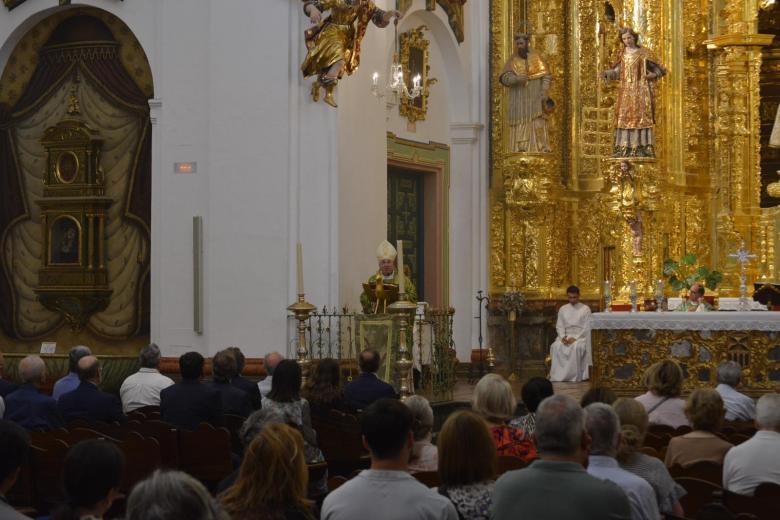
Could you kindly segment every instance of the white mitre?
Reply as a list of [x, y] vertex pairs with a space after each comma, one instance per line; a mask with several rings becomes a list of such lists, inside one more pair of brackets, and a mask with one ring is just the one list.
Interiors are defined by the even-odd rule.
[[377, 260], [396, 260], [397, 252], [391, 243], [384, 239], [377, 248], [376, 252]]

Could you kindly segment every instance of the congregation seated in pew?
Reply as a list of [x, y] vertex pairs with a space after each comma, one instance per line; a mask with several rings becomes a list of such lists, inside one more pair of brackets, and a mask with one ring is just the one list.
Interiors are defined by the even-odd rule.
[[[437, 439], [440, 483], [437, 491], [452, 502], [460, 518], [472, 520], [489, 520], [492, 503], [492, 498], [496, 475], [498, 470], [496, 449], [486, 423], [478, 414], [467, 410], [460, 410], [450, 415], [444, 423]], [[464, 449], [463, 440], [468, 438], [468, 449]]]
[[120, 486], [125, 462], [121, 451], [111, 441], [99, 439], [81, 441], [70, 448], [65, 458], [62, 470], [62, 487], [64, 491], [64, 502], [53, 510], [50, 520], [64, 520], [94, 518], [101, 519], [120, 495]]
[[723, 489], [742, 495], [753, 495], [756, 488], [763, 483], [771, 483], [780, 485], [780, 394], [776, 393], [764, 394], [758, 401], [756, 407], [756, 425], [758, 429], [752, 438], [731, 449], [725, 456], [723, 470]]
[[689, 425], [689, 421], [685, 414], [685, 401], [679, 397], [682, 392], [683, 374], [678, 364], [670, 360], [665, 360], [649, 366], [644, 375], [644, 381], [649, 391], [635, 398], [646, 408], [650, 424], [668, 425], [674, 428], [685, 425]]
[[376, 350], [366, 349], [359, 354], [358, 363], [360, 371], [360, 375], [347, 385], [344, 390], [344, 396], [348, 406], [353, 410], [361, 410], [366, 408], [378, 399], [387, 398], [397, 398], [397, 394], [391, 385], [383, 381], [378, 377], [377, 373], [380, 367], [380, 355]]
[[[383, 515], [374, 504], [386, 500], [403, 506], [388, 507], [390, 518], [453, 518], [449, 509], [420, 498], [428, 506], [408, 508], [408, 496], [426, 496], [393, 471], [408, 473], [421, 469], [419, 481], [411, 480], [417, 486], [440, 486], [433, 493], [449, 502], [458, 518], [481, 520], [489, 518], [491, 506], [501, 515], [508, 512], [506, 495], [522, 505], [524, 514], [530, 511], [540, 520], [566, 518], [556, 504], [538, 509], [540, 497], [546, 492], [542, 482], [551, 475], [559, 481], [558, 492], [575, 502], [582, 487], [598, 501], [598, 508], [615, 508], [624, 498], [628, 501], [631, 518], [656, 518], [663, 513], [685, 518], [680, 502], [682, 497], [688, 518], [694, 518], [713, 499], [712, 491], [724, 489], [723, 508], [733, 512], [752, 511], [763, 501], [732, 493], [752, 477], [754, 483], [771, 482], [780, 464], [771, 455], [777, 449], [766, 447], [779, 433], [780, 421], [773, 427], [773, 414], [777, 415], [780, 396], [768, 394], [759, 401], [758, 411], [760, 431], [751, 440], [745, 440], [752, 431], [747, 423], [729, 423], [722, 431], [737, 446], [727, 451], [726, 460], [734, 456], [731, 473], [725, 468], [716, 472], [697, 469], [696, 460], [710, 460], [710, 444], [731, 447], [728, 442], [715, 435], [719, 431], [724, 408], [720, 394], [712, 389], [696, 389], [686, 400], [685, 414], [694, 427], [692, 431], [661, 424], [652, 426], [655, 450], [648, 450], [653, 456], [638, 452], [648, 429], [647, 411], [639, 400], [623, 398], [616, 400], [611, 407], [598, 402], [581, 409], [583, 432], [592, 439], [587, 471], [594, 476], [612, 481], [622, 487], [623, 495], [599, 496], [589, 484], [575, 485], [576, 476], [557, 472], [548, 463], [562, 460], [553, 452], [546, 455], [538, 446], [549, 446], [550, 432], [543, 427], [532, 436], [522, 435], [525, 461], [515, 457], [516, 464], [496, 463], [497, 453], [519, 455], [506, 447], [507, 435], [501, 434], [496, 444], [495, 431], [510, 428], [515, 415], [516, 399], [509, 383], [496, 373], [487, 375], [474, 387], [473, 411], [454, 412], [447, 418], [434, 446], [431, 442], [434, 410], [423, 396], [410, 396], [403, 405], [395, 399], [388, 401], [400, 405], [410, 417], [405, 446], [397, 459], [373, 456], [371, 471], [355, 475], [353, 466], [343, 474], [351, 476], [340, 489], [365, 496], [378, 483], [390, 490], [385, 498], [373, 500], [372, 506], [363, 505], [360, 513], [342, 507], [345, 499], [336, 491], [326, 496], [327, 464], [317, 444], [318, 435], [311, 422], [309, 402], [300, 395], [300, 365], [290, 360], [280, 363], [264, 408], [250, 415], [238, 431], [240, 421], [231, 426], [246, 448], [240, 468], [236, 456], [231, 459], [229, 434], [223, 429], [201, 424], [193, 433], [186, 433], [187, 428], [155, 420], [153, 413], [134, 413], [132, 422], [123, 424], [86, 417], [67, 426], [68, 430], [33, 433], [32, 461], [21, 463], [16, 488], [11, 494], [12, 504], [29, 507], [27, 514], [45, 515], [50, 511], [46, 500], [36, 500], [48, 488], [30, 484], [60, 473], [68, 447], [64, 444], [59, 456], [48, 459], [41, 456], [65, 441], [76, 454], [78, 446], [92, 444], [97, 451], [108, 445], [124, 456], [126, 462], [117, 482], [107, 477], [98, 487], [99, 501], [74, 500], [76, 490], [69, 491], [66, 497], [71, 505], [77, 504], [81, 511], [101, 518], [103, 508], [110, 506], [109, 495], [121, 492], [135, 495], [147, 505], [151, 499], [164, 502], [158, 516], [144, 516], [139, 506], [128, 507], [126, 518], [158, 520], [195, 517], [181, 512], [196, 503], [203, 518], [267, 518], [266, 510], [281, 518], [319, 518], [314, 502], [325, 499], [324, 518], [360, 518]], [[303, 389], [309, 396], [320, 397], [317, 388], [327, 389], [321, 402], [327, 415], [317, 420], [328, 425], [328, 443], [337, 442], [361, 445], [360, 430], [354, 436], [343, 433], [354, 423], [366, 435], [366, 416], [358, 418], [338, 412], [337, 407], [327, 408], [340, 396], [338, 364], [335, 360], [323, 360], [312, 372], [312, 382]], [[525, 385], [530, 389], [522, 393], [527, 409], [536, 409], [532, 423], [537, 429], [544, 424], [544, 409], [548, 408], [547, 424], [554, 429], [556, 423], [572, 417], [571, 400], [546, 398], [534, 403], [547, 379]], [[223, 500], [232, 489], [233, 502], [239, 510], [209, 498], [207, 489], [187, 474], [153, 471], [163, 464], [162, 442], [167, 442], [167, 451], [175, 451], [177, 456], [166, 463], [169, 468], [180, 468], [212, 484], [224, 478], [218, 489]], [[19, 370], [22, 386], [17, 392], [24, 397], [26, 385], [37, 396], [49, 399], [36, 390], [43, 362], [38, 356], [29, 356], [21, 361]], [[229, 376], [236, 370], [232, 353], [224, 351], [229, 359], [224, 365], [218, 358], [214, 364], [216, 377]], [[197, 361], [196, 357], [185, 355], [181, 374], [198, 375], [194, 378], [197, 386], [209, 387], [198, 382], [204, 366], [190, 373], [186, 367], [189, 361]], [[647, 483], [643, 499], [639, 500], [634, 489], [626, 487], [626, 482], [642, 479]], [[611, 400], [609, 388], [596, 388], [588, 395], [598, 401]], [[177, 486], [180, 493], [171, 493], [168, 501], [151, 485]], [[514, 485], [502, 490], [493, 481], [499, 471]], [[655, 376], [667, 383], [674, 380], [675, 366], [668, 365], [669, 372]], [[78, 458], [90, 466], [101, 467], [91, 456], [82, 454]], [[17, 502], [24, 489], [33, 489], [32, 500]], [[380, 420], [371, 431], [391, 434], [392, 428], [376, 426], [386, 424]], [[584, 471], [585, 459], [568, 456], [569, 462], [574, 462]], [[421, 454], [436, 451], [436, 466], [419, 464], [432, 462], [431, 458]], [[82, 357], [83, 364], [93, 368], [93, 357]], [[667, 469], [663, 463], [664, 454], [675, 468]], [[167, 441], [156, 441], [161, 432], [168, 432]], [[284, 456], [284, 463], [270, 463], [280, 454]], [[104, 405], [110, 409], [118, 403], [105, 401]], [[756, 475], [746, 476], [746, 468], [755, 471]], [[689, 488], [687, 493], [673, 478]], [[219, 451], [218, 457], [202, 457]], [[56, 509], [52, 509], [52, 518], [58, 518]], [[574, 484], [575, 493], [565, 492]], [[685, 464], [688, 472], [681, 472], [681, 464]], [[708, 487], [698, 486], [701, 478]], [[110, 466], [101, 472], [111, 474]], [[753, 490], [740, 490], [747, 496]], [[304, 442], [308, 434], [313, 443]], [[438, 474], [429, 470], [438, 466]], [[621, 442], [616, 443], [618, 429]]]
[[734, 445], [718, 436], [724, 414], [723, 402], [718, 392], [712, 389], [695, 389], [689, 397], [686, 403], [685, 412], [694, 430], [681, 436], [673, 437], [668, 444], [665, 460], [665, 464], [669, 467], [679, 465], [684, 467], [702, 461], [708, 461], [722, 465], [726, 454]]
[[163, 420], [181, 429], [190, 430], [195, 430], [201, 422], [206, 422], [218, 427], [224, 423], [221, 397], [219, 392], [200, 382], [203, 375], [204, 359], [202, 355], [196, 352], [188, 352], [179, 357], [179, 365], [182, 381], [162, 390], [160, 395], [161, 401], [160, 406], [161, 416]]
[[182, 471], [156, 470], [151, 476], [135, 486], [127, 501], [125, 520], [177, 520], [182, 519], [213, 520], [231, 520], [228, 516], [202, 483]]
[[618, 417], [621, 427], [621, 440], [617, 458], [622, 468], [639, 476], [648, 481], [654, 490], [659, 511], [664, 514], [672, 514], [679, 517], [684, 517], [684, 512], [679, 499], [686, 494], [685, 489], [674, 481], [662, 460], [641, 452], [648, 429], [648, 415], [643, 405], [635, 399], [627, 398], [619, 398], [612, 405]]
[[281, 360], [275, 370], [271, 390], [267, 397], [263, 398], [262, 409], [275, 410], [291, 418], [291, 423], [300, 430], [303, 436], [306, 452], [305, 458], [309, 462], [317, 462], [322, 461], [323, 457], [318, 447], [316, 433], [312, 427], [311, 416], [308, 401], [300, 396], [300, 389], [302, 385], [302, 375], [300, 366], [294, 360]]
[[117, 396], [102, 391], [98, 388], [102, 380], [102, 370], [101, 365], [97, 357], [89, 355], [78, 360], [78, 371], [80, 383], [75, 389], [62, 395], [58, 402], [59, 412], [66, 423], [72, 420], [81, 419], [92, 421], [109, 423], [116, 422], [124, 422], [126, 418], [122, 411], [120, 400]]
[[76, 389], [80, 385], [80, 380], [78, 370], [78, 364], [80, 359], [93, 353], [91, 351], [88, 346], [78, 345], [70, 349], [68, 356], [68, 374], [56, 381], [53, 387], [52, 396], [55, 400], [59, 400], [62, 395]]
[[723, 399], [725, 408], [725, 421], [751, 421], [755, 420], [756, 414], [756, 408], [755, 401], [750, 397], [737, 391], [736, 389], [741, 381], [741, 368], [739, 364], [734, 361], [728, 360], [719, 365], [717, 371], [717, 378], [718, 384], [716, 389]]
[[207, 385], [217, 391], [221, 397], [222, 410], [224, 414], [231, 414], [246, 417], [250, 415], [252, 411], [252, 406], [249, 395], [245, 391], [238, 388], [231, 383], [231, 378], [237, 371], [237, 362], [233, 354], [226, 349], [215, 354], [212, 360], [212, 369], [213, 373], [212, 382]]
[[288, 520], [313, 520], [316, 516], [313, 510], [313, 503], [307, 500], [308, 474], [304, 454], [303, 438], [299, 431], [287, 424], [273, 423], [263, 428], [247, 447], [239, 473], [234, 483], [218, 496], [223, 507], [233, 520], [248, 520], [256, 518], [282, 518]]
[[501, 376], [497, 374], [487, 374], [480, 379], [476, 386], [474, 391], [473, 410], [482, 416], [488, 423], [497, 451], [498, 456], [510, 456], [517, 457], [525, 461], [533, 460], [537, 455], [533, 440], [524, 431], [509, 425], [508, 422], [514, 415], [517, 403], [509, 383]]
[[233, 386], [247, 393], [249, 397], [252, 410], [258, 410], [261, 406], [261, 396], [258, 384], [242, 376], [246, 363], [246, 359], [243, 353], [238, 347], [233, 346], [226, 349], [234, 358], [236, 362], [235, 370], [230, 376], [230, 381]]
[[63, 421], [58, 408], [56, 399], [41, 393], [40, 389], [44, 383], [46, 376], [46, 369], [44, 361], [38, 356], [32, 355], [22, 359], [19, 364], [19, 374], [22, 380], [22, 385], [15, 391], [7, 396], [5, 402], [5, 413], [3, 417], [18, 424], [29, 431], [46, 431], [63, 426]]
[[153, 343], [143, 347], [139, 354], [139, 370], [125, 379], [120, 388], [120, 395], [124, 413], [128, 413], [140, 408], [148, 406], [160, 406], [160, 392], [174, 384], [173, 380], [159, 373], [161, 354], [159, 347]]
[[414, 395], [407, 398], [403, 403], [408, 407], [412, 414], [413, 420], [413, 424], [412, 428], [414, 443], [408, 469], [413, 473], [417, 472], [436, 471], [438, 468], [438, 454], [436, 446], [433, 445], [431, 441], [434, 423], [434, 414], [429, 402], [426, 398], [418, 395]]
[[320, 360], [314, 365], [301, 393], [302, 397], [308, 401], [312, 417], [326, 417], [329, 411], [333, 409], [345, 412], [351, 411], [347, 404], [341, 386], [340, 368], [338, 360], [330, 358], [325, 358]]
[[23, 466], [25, 465], [29, 456], [30, 444], [29, 434], [17, 424], [6, 420], [0, 420], [0, 517], [4, 520], [22, 520], [29, 519], [29, 517], [15, 510], [13, 505], [9, 503], [6, 497], [18, 480]]

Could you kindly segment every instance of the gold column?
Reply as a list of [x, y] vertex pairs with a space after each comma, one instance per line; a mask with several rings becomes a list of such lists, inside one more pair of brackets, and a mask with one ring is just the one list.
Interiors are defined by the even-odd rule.
[[[711, 181], [715, 193], [713, 215], [715, 226], [715, 242], [713, 246], [713, 265], [722, 270], [729, 263], [727, 255], [738, 248], [740, 240], [744, 240], [747, 248], [752, 251], [759, 251], [761, 247], [760, 172], [760, 123], [759, 112], [760, 90], [761, 48], [771, 43], [773, 35], [757, 34], [757, 2], [745, 0], [729, 0], [721, 13], [726, 33], [715, 36], [706, 43], [714, 55], [715, 94], [714, 99], [714, 141], [713, 145], [717, 168], [713, 168]], [[739, 285], [736, 269], [727, 269], [721, 293], [735, 294]], [[748, 270], [749, 283], [756, 279], [758, 271], [754, 264]]]

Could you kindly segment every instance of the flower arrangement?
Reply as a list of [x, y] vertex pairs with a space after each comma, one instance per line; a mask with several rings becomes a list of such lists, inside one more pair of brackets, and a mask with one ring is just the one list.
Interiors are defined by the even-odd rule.
[[663, 273], [667, 278], [669, 284], [674, 291], [680, 291], [684, 289], [690, 289], [693, 284], [702, 281], [707, 289], [714, 290], [723, 279], [723, 275], [720, 271], [711, 270], [707, 267], [703, 266], [696, 266], [697, 256], [689, 253], [685, 255], [678, 261], [671, 259], [665, 259], [663, 266]]
[[521, 312], [525, 305], [526, 301], [525, 296], [519, 292], [505, 292], [502, 299], [502, 310], [509, 315], [510, 322], [515, 320], [517, 315]]

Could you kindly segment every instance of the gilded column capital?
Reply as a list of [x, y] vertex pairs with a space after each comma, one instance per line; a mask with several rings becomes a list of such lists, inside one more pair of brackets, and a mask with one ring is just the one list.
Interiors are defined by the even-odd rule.
[[716, 36], [704, 42], [709, 50], [722, 49], [726, 47], [741, 46], [766, 46], [771, 44], [775, 36], [771, 34], [750, 34], [738, 33], [736, 34], [728, 34]]

